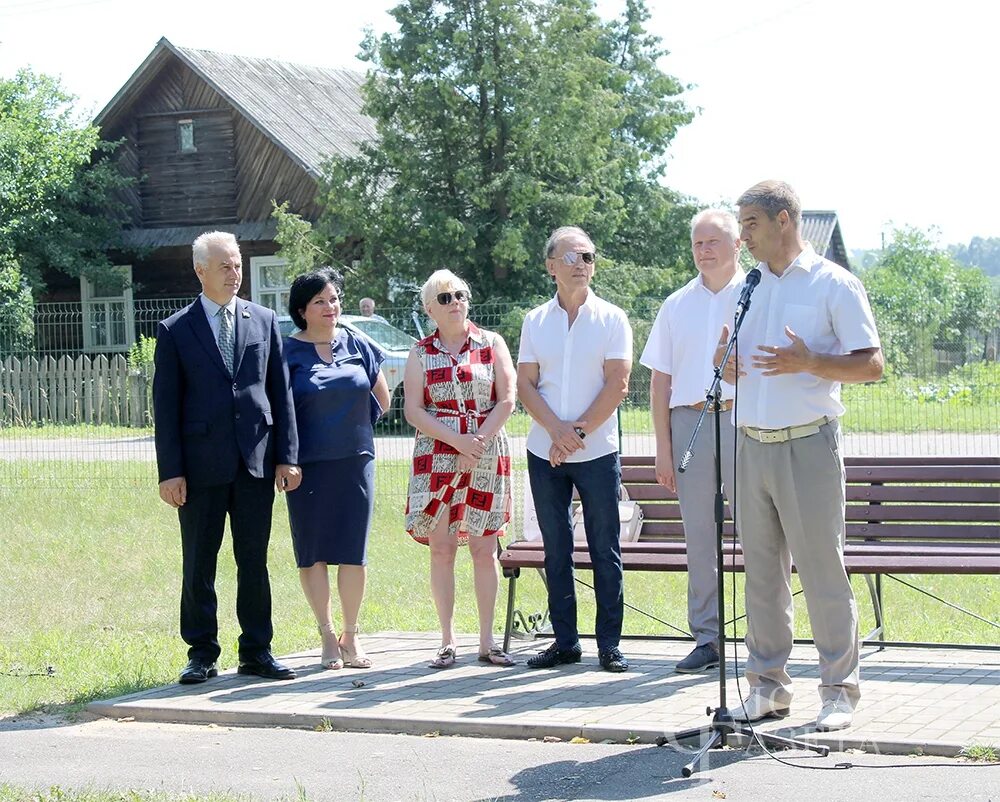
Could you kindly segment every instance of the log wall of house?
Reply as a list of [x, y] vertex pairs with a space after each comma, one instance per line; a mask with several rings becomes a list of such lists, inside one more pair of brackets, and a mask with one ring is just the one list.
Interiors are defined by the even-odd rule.
[[[123, 195], [136, 227], [153, 228], [189, 225], [210, 225], [266, 221], [272, 212], [272, 200], [289, 203], [290, 210], [314, 220], [317, 215], [315, 178], [187, 66], [172, 57], [143, 88], [127, 112], [101, 132], [106, 139], [125, 139], [118, 151], [119, 164], [125, 173], [137, 179], [138, 184]], [[182, 120], [193, 121], [195, 153], [183, 153], [180, 146], [179, 125]]]

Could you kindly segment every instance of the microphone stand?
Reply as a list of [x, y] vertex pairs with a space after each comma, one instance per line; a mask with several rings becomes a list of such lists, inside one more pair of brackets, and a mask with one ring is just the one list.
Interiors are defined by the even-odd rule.
[[719, 706], [714, 709], [709, 707], [705, 713], [713, 716], [710, 724], [658, 737], [656, 741], [657, 746], [697, 738], [703, 741], [700, 748], [691, 761], [682, 768], [682, 776], [690, 777], [701, 759], [710, 749], [725, 747], [730, 735], [744, 736], [752, 742], [755, 737], [766, 747], [796, 748], [814, 751], [823, 757], [829, 754], [829, 747], [805, 742], [755, 730], [748, 723], [736, 722], [727, 706], [726, 685], [725, 623], [723, 537], [724, 505], [721, 456], [721, 386], [723, 366], [727, 363], [746, 313], [750, 307], [750, 296], [761, 277], [757, 268], [747, 276], [747, 283], [736, 309], [734, 328], [719, 366], [715, 368], [713, 382], [706, 394], [706, 400], [677, 471], [685, 472], [693, 457], [697, 437], [710, 406], [714, 414], [715, 448], [715, 504], [718, 620], [719, 665]]

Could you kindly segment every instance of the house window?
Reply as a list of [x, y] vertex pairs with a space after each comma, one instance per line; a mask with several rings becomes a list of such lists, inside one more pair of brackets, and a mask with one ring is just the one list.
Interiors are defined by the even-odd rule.
[[179, 148], [181, 153], [193, 153], [197, 151], [194, 136], [194, 121], [190, 119], [187, 119], [178, 121]]
[[251, 299], [256, 303], [274, 310], [279, 318], [288, 319], [288, 308], [289, 290], [295, 275], [285, 259], [274, 256], [251, 257]]
[[110, 276], [108, 280], [91, 281], [81, 276], [81, 294], [83, 318], [83, 334], [84, 352], [118, 352], [127, 350], [135, 341], [135, 329], [131, 266], [116, 266], [115, 270], [119, 273], [120, 281]]

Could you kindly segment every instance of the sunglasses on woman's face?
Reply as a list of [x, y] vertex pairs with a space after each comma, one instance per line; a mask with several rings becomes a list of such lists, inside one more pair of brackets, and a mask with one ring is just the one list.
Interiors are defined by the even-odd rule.
[[453, 299], [461, 302], [470, 300], [470, 293], [460, 289], [453, 292], [444, 292], [437, 294], [436, 299], [439, 304], [443, 306], [451, 305]]
[[562, 259], [567, 266], [574, 266], [581, 257], [586, 264], [593, 264], [597, 255], [593, 252], [581, 252], [569, 251], [562, 256]]

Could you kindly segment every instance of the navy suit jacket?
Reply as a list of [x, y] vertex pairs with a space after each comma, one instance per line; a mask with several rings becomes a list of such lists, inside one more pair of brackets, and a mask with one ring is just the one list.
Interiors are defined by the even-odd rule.
[[158, 325], [153, 387], [155, 438], [159, 481], [184, 476], [190, 484], [203, 486], [225, 484], [235, 480], [241, 456], [251, 474], [258, 478], [273, 477], [276, 464], [298, 464], [298, 441], [287, 368], [282, 358], [280, 334], [275, 313], [271, 309], [236, 298], [234, 376], [228, 373], [199, 297], [195, 302]]

